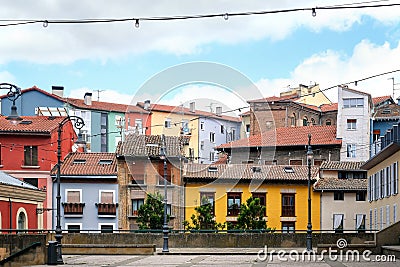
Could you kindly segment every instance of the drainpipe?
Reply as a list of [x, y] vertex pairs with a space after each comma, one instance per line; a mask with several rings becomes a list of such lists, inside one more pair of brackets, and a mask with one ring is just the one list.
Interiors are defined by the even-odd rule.
[[322, 200], [323, 194], [323, 190], [321, 190], [320, 197], [320, 230], [324, 230], [322, 227], [322, 213], [323, 211], [322, 202], [323, 204]]
[[12, 202], [10, 196], [9, 198], [9, 230], [10, 228], [9, 233], [12, 233]]

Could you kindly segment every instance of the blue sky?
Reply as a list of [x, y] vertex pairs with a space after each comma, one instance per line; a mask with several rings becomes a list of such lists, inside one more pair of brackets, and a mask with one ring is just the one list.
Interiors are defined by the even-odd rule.
[[[89, 24], [59, 25], [50, 23], [46, 29], [41, 24], [25, 25], [0, 28], [0, 81], [14, 83], [23, 89], [35, 85], [50, 92], [52, 84], [64, 86], [66, 96], [82, 98], [85, 92], [92, 92], [97, 100], [97, 90], [102, 90], [99, 100], [122, 103], [151, 98], [153, 102], [162, 102], [176, 105], [200, 98], [212, 101], [219, 101], [233, 107], [244, 105], [225, 92], [216, 90], [211, 85], [201, 85], [195, 82], [184, 90], [177, 90], [164, 98], [156, 88], [148, 90], [142, 95], [138, 95], [143, 84], [169, 68], [189, 62], [211, 62], [227, 66], [247, 77], [257, 86], [259, 91], [253, 95], [246, 95], [245, 99], [276, 95], [286, 88], [303, 84], [318, 83], [322, 89], [400, 68], [400, 31], [399, 22], [400, 6], [391, 7], [335, 10], [317, 10], [317, 16], [312, 18], [310, 10], [291, 13], [258, 15], [242, 17], [216, 18], [176, 21], [141, 21], [138, 29], [130, 22], [123, 22], [103, 24]], [[104, 0], [57, 1], [51, 2], [40, 0], [36, 1], [10, 1], [0, 11], [0, 17], [8, 19], [46, 19], [50, 21], [60, 19], [145, 17], [220, 13], [319, 7], [354, 3], [350, 1], [263, 1], [259, 0], [239, 1], [210, 0], [196, 1], [136, 1], [121, 0], [110, 3]], [[360, 83], [352, 88], [370, 93], [375, 96], [392, 94], [392, 77], [400, 84], [400, 73], [396, 72]], [[400, 4], [400, 1], [374, 1], [368, 4]], [[336, 89], [325, 92], [332, 101], [336, 102]], [[400, 96], [400, 91], [395, 91], [395, 97]]]

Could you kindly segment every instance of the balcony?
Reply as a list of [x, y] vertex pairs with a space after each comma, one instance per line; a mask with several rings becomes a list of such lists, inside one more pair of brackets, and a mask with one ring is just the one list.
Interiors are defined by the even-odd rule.
[[62, 203], [62, 205], [64, 208], [64, 214], [67, 215], [82, 215], [83, 213], [83, 209], [85, 205], [85, 203], [76, 203], [69, 202], [65, 203]]
[[118, 203], [98, 203], [94, 204], [98, 207], [98, 215], [107, 215], [116, 216], [117, 206], [118, 208]]

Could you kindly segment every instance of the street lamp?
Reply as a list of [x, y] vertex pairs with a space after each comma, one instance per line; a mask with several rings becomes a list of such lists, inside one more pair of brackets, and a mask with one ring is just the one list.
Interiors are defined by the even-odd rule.
[[[57, 172], [56, 176], [57, 188], [57, 194], [56, 199], [57, 205], [56, 209], [57, 213], [57, 221], [55, 233], [55, 238], [57, 242], [57, 264], [63, 264], [62, 253], [62, 246], [61, 241], [63, 237], [61, 227], [61, 208], [60, 179], [60, 175], [61, 169], [60, 171], [61, 161], [61, 137], [62, 129], [64, 124], [69, 121], [73, 122], [76, 129], [80, 130], [85, 124], [82, 118], [77, 116], [67, 116], [60, 122], [58, 126], [57, 151]], [[86, 144], [80, 139], [81, 135], [79, 133], [78, 139], [75, 143], [79, 146]]]
[[308, 137], [307, 161], [308, 171], [308, 222], [307, 226], [306, 245], [307, 251], [311, 251], [312, 249], [312, 233], [311, 212], [311, 165], [313, 157], [313, 152], [311, 146], [311, 134], [309, 134]]
[[11, 107], [11, 111], [10, 115], [5, 118], [8, 120], [14, 125], [18, 124], [22, 119], [22, 118], [18, 116], [17, 109], [15, 102], [21, 95], [22, 93], [20, 88], [12, 84], [6, 83], [0, 83], [0, 89], [8, 90], [7, 97], [13, 103]]
[[164, 188], [164, 213], [163, 234], [163, 247], [162, 252], [169, 252], [168, 243], [168, 236], [169, 230], [167, 222], [167, 168], [166, 153], [166, 149], [165, 136], [166, 135], [162, 134], [162, 145], [160, 153], [160, 157], [163, 161], [163, 168]]

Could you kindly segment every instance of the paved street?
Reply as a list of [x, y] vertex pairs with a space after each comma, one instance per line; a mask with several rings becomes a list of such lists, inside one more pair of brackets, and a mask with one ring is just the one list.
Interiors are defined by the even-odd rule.
[[[178, 266], [187, 267], [226, 266], [233, 267], [238, 266], [242, 267], [269, 266], [286, 266], [337, 267], [359, 267], [380, 266], [385, 267], [400, 266], [399, 259], [395, 262], [391, 262], [379, 263], [374, 261], [368, 262], [362, 260], [359, 262], [333, 261], [326, 258], [322, 260], [318, 259], [315, 261], [295, 261], [285, 256], [280, 260], [276, 254], [271, 258], [266, 259], [261, 259], [256, 255], [204, 255], [197, 254], [193, 255], [143, 255], [145, 256], [117, 255], [64, 255], [64, 266], [108, 266], [112, 267], [123, 266]], [[375, 259], [372, 255], [370, 259]]]

